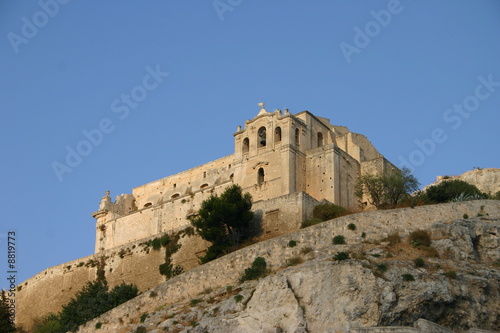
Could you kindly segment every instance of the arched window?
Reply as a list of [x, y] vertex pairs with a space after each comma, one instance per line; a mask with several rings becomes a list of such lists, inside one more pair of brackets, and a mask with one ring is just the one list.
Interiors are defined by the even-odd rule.
[[265, 179], [264, 170], [263, 168], [259, 168], [258, 173], [258, 185], [262, 185], [260, 184], [264, 183]]
[[318, 147], [322, 147], [323, 145], [323, 134], [320, 132], [318, 132], [317, 135], [317, 145]]
[[248, 153], [249, 149], [249, 139], [247, 138], [246, 137], [243, 141], [242, 152], [244, 153]]
[[300, 131], [297, 127], [295, 130], [295, 142], [297, 146], [300, 144]]
[[275, 135], [274, 140], [276, 142], [280, 142], [281, 140], [281, 136], [282, 136], [281, 132], [281, 128], [280, 127], [276, 127], [275, 131]]
[[260, 127], [258, 131], [258, 147], [265, 147], [266, 145], [266, 128], [264, 127]]

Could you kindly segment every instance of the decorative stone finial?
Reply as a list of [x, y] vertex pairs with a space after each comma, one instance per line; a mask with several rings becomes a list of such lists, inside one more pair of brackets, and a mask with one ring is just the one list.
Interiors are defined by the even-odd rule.
[[257, 104], [259, 105], [258, 106], [262, 107], [261, 108], [260, 112], [257, 114], [259, 115], [268, 113], [267, 112], [267, 111], [264, 106], [266, 104], [262, 102]]

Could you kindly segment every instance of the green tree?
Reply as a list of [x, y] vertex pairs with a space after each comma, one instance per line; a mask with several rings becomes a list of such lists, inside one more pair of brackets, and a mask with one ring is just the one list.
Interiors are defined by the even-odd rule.
[[15, 327], [10, 320], [9, 311], [9, 305], [5, 290], [1, 290], [0, 303], [0, 332], [3, 333], [8, 333], [13, 332], [15, 331]]
[[464, 181], [455, 179], [456, 180], [447, 180], [443, 181], [436, 185], [431, 186], [426, 189], [425, 194], [428, 200], [433, 203], [439, 203], [448, 202], [457, 197], [461, 195], [482, 195], [481, 191], [475, 186]]
[[52, 313], [51, 313], [39, 319], [36, 319], [32, 329], [34, 333], [65, 333], [66, 331], [63, 327], [59, 320], [58, 316]]
[[64, 332], [69, 331], [76, 331], [79, 326], [108, 311], [122, 303], [138, 295], [138, 290], [136, 286], [132, 285], [127, 285], [123, 283], [115, 287], [109, 292], [106, 280], [97, 280], [92, 282], [88, 282], [86, 286], [74, 296], [68, 304], [64, 306], [58, 317]]
[[387, 203], [391, 205], [395, 206], [412, 193], [418, 189], [419, 182], [411, 173], [410, 169], [406, 168], [401, 169], [401, 172], [392, 172], [382, 178], [385, 186], [385, 198]]
[[382, 177], [379, 177], [369, 174], [360, 177], [356, 184], [355, 191], [356, 196], [361, 199], [366, 194], [368, 202], [378, 208], [384, 203], [384, 194], [385, 186]]
[[377, 176], [369, 174], [360, 177], [356, 185], [356, 189], [355, 193], [358, 198], [363, 198], [364, 194], [368, 199], [369, 203], [378, 208], [386, 206], [396, 206], [403, 200], [409, 197], [411, 193], [417, 190], [419, 183], [417, 179], [413, 176], [408, 168], [404, 168], [401, 170], [395, 170], [382, 176]]
[[199, 216], [191, 221], [197, 232], [202, 238], [212, 243], [206, 253], [205, 257], [201, 258], [201, 262], [207, 262], [222, 255], [227, 251], [229, 247], [237, 245], [242, 241], [250, 237], [250, 222], [253, 217], [253, 212], [251, 212], [252, 202], [252, 196], [248, 193], [243, 194], [241, 187], [235, 184], [227, 188], [220, 196], [216, 195], [212, 195], [207, 199], [202, 202], [200, 210], [198, 212]]
[[326, 203], [324, 204], [320, 204], [314, 207], [313, 213], [313, 217], [321, 219], [323, 221], [325, 221], [336, 218], [345, 215], [349, 212], [343, 207], [332, 204]]

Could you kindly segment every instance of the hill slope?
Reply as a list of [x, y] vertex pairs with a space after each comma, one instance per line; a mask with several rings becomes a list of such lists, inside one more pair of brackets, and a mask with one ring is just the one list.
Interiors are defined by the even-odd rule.
[[[176, 277], [107, 313], [82, 327], [80, 332], [182, 332], [362, 332], [356, 328], [379, 326], [376, 332], [384, 332], [380, 326], [396, 326], [426, 325], [418, 318], [425, 318], [459, 332], [473, 327], [492, 330], [500, 330], [500, 201], [483, 200], [478, 201], [357, 214], [330, 221], [246, 248]], [[238, 277], [257, 255], [264, 257], [272, 270], [268, 276], [259, 280], [237, 284]], [[427, 229], [432, 235], [431, 247], [416, 248], [409, 243], [407, 236], [416, 229]], [[425, 330], [399, 328], [399, 332], [447, 332], [430, 324]], [[333, 245], [331, 238], [340, 234], [345, 235], [348, 245]], [[340, 261], [331, 259], [338, 252], [348, 252], [351, 259]], [[398, 243], [396, 237], [386, 237], [397, 231], [404, 238]], [[424, 259], [423, 267], [416, 267], [415, 258]], [[459, 219], [466, 211], [469, 216], [484, 215], [468, 219]], [[352, 231], [346, 227], [353, 222], [358, 228]], [[296, 240], [297, 246], [290, 246], [290, 240]], [[366, 237], [361, 237], [363, 230], [367, 230]]]

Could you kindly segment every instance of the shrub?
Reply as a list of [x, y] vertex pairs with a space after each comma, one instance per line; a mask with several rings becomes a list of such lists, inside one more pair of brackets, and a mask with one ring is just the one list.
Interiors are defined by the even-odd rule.
[[144, 323], [144, 322], [148, 317], [149, 316], [148, 313], [143, 313], [140, 318], [140, 323]]
[[414, 263], [416, 267], [420, 268], [425, 266], [425, 262], [423, 258], [422, 258], [419, 257], [414, 259]]
[[63, 309], [58, 316], [58, 320], [64, 331], [74, 331], [82, 324], [108, 311], [122, 303], [137, 296], [138, 290], [135, 285], [128, 285], [124, 283], [115, 287], [110, 291], [108, 291], [108, 286], [105, 280], [98, 280], [93, 282], [88, 282], [86, 286], [80, 291], [75, 296], [68, 304], [63, 306]]
[[382, 273], [387, 271], [388, 269], [387, 265], [383, 263], [378, 264], [376, 266], [378, 271], [382, 272]]
[[190, 306], [193, 307], [197, 305], [199, 303], [203, 301], [199, 299], [192, 299], [190, 302]]
[[136, 328], [135, 333], [147, 333], [147, 329], [145, 327], [141, 326], [140, 326]]
[[457, 274], [456, 271], [453, 271], [451, 270], [446, 272], [445, 271], [444, 276], [450, 279], [455, 279], [457, 278]]
[[294, 258], [287, 259], [287, 266], [294, 266], [302, 263], [303, 261], [303, 259], [302, 258], [297, 256], [298, 257], [292, 257]]
[[361, 238], [364, 238], [362, 239], [366, 238], [366, 233], [364, 232], [361, 233]]
[[290, 240], [288, 244], [288, 247], [295, 247], [297, 244], [298, 243], [294, 240]]
[[333, 258], [334, 260], [339, 261], [349, 259], [349, 254], [345, 252], [339, 252], [335, 254]]
[[252, 264], [251, 268], [246, 268], [240, 279], [240, 283], [248, 280], [253, 280], [258, 278], [262, 276], [266, 273], [267, 264], [264, 258], [260, 257], [257, 257]]
[[235, 295], [234, 298], [235, 302], [238, 303], [242, 301], [244, 297], [243, 295], [239, 294], [237, 295]]
[[439, 258], [439, 254], [438, 252], [435, 248], [428, 246], [421, 246], [420, 249], [424, 250], [426, 255], [426, 256], [431, 257]]
[[347, 228], [352, 231], [355, 231], [357, 227], [356, 226], [354, 223], [349, 223], [351, 224], [348, 224]]
[[161, 245], [161, 240], [159, 238], [155, 238], [149, 242], [152, 242], [150, 243], [154, 251], [160, 250], [162, 243]]
[[102, 323], [101, 322], [97, 322], [95, 325], [95, 326], [96, 329], [100, 329], [102, 327]]
[[313, 216], [314, 218], [318, 218], [324, 221], [330, 220], [340, 216], [346, 215], [348, 211], [344, 208], [343, 207], [332, 204], [320, 204], [315, 207], [313, 211]]
[[157, 296], [158, 295], [157, 292], [153, 291], [151, 291], [149, 297], [153, 298]]
[[464, 213], [463, 216], [464, 219], [468, 219], [469, 218], [468, 214]]
[[159, 270], [160, 274], [165, 275], [167, 279], [169, 279], [180, 274], [184, 272], [183, 267], [179, 265], [172, 265], [170, 260], [165, 263], [160, 265], [159, 266]]
[[323, 220], [319, 218], [311, 218], [313, 219], [309, 219], [302, 222], [301, 227], [301, 228], [305, 228], [319, 223], [323, 222]]
[[403, 274], [402, 277], [403, 281], [413, 281], [415, 280], [412, 274]]
[[425, 194], [429, 201], [436, 203], [448, 202], [460, 196], [465, 197], [468, 195], [482, 195], [481, 191], [477, 187], [466, 182], [461, 180], [446, 180], [448, 181], [443, 181], [436, 185], [428, 187]]
[[159, 241], [160, 241], [160, 245], [163, 247], [166, 247], [170, 241], [171, 239], [169, 235], [167, 234], [166, 234], [162, 236]]
[[335, 245], [339, 245], [346, 244], [345, 239], [346, 238], [342, 235], [338, 235], [334, 237], [333, 236], [332, 243]]
[[410, 242], [414, 247], [423, 246], [430, 246], [431, 242], [431, 238], [429, 233], [427, 231], [423, 230], [418, 230], [411, 232], [409, 238]]
[[313, 248], [308, 246], [309, 247], [305, 247], [300, 250], [300, 253], [304, 255], [309, 253], [313, 251]]
[[390, 234], [381, 241], [388, 242], [389, 242], [389, 245], [392, 246], [393, 246], [401, 242], [401, 237], [398, 232], [393, 232], [395, 233]]

